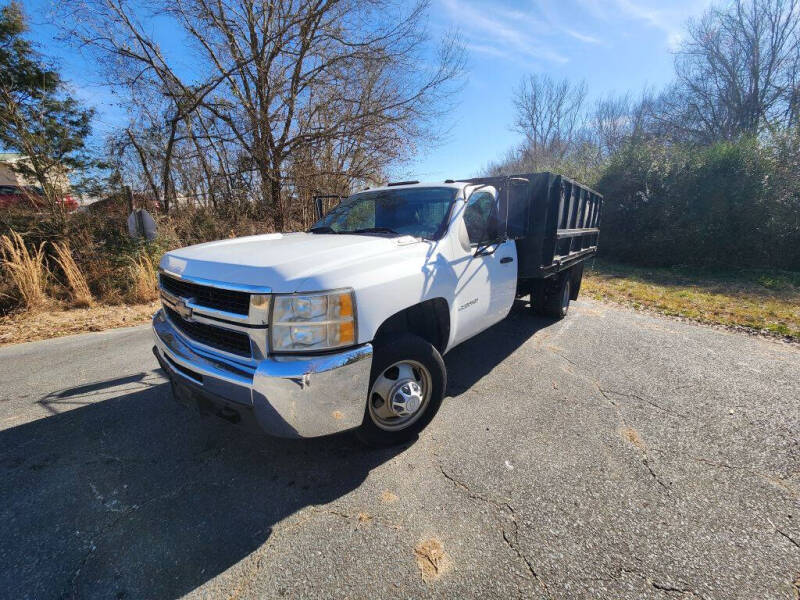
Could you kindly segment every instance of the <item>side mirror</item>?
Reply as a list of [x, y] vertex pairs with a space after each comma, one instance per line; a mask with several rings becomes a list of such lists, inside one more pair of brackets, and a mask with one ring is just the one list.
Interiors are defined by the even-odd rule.
[[335, 194], [329, 194], [327, 195], [317, 195], [313, 197], [314, 208], [316, 215], [316, 221], [320, 220], [324, 215], [324, 200], [329, 199], [336, 199], [338, 204], [341, 200], [342, 196]]
[[479, 246], [493, 245], [501, 242], [505, 240], [505, 237], [502, 225], [503, 225], [498, 213], [498, 208], [496, 203], [492, 208], [488, 218], [485, 239], [479, 242]]
[[474, 256], [483, 256], [494, 253], [496, 249], [496, 245], [505, 240], [505, 219], [501, 221], [499, 213], [499, 203], [497, 197], [497, 190], [492, 186], [484, 184], [474, 188], [466, 200], [466, 211], [470, 209], [472, 197], [477, 194], [485, 196], [479, 200], [482, 202], [486, 201], [485, 195], [490, 196], [492, 201], [487, 215], [483, 216], [479, 208], [475, 217], [482, 226], [481, 239], [472, 242], [475, 246]]

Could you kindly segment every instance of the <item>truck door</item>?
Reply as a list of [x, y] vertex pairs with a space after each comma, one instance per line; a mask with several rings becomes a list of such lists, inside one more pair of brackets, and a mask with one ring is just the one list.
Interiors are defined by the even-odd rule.
[[517, 264], [516, 247], [513, 241], [496, 241], [498, 208], [496, 189], [487, 186], [474, 191], [469, 197], [463, 209], [456, 244], [457, 258], [452, 262], [457, 278], [455, 294], [456, 326], [454, 343], [459, 343], [480, 332], [502, 319], [508, 314], [515, 297], [517, 278]]

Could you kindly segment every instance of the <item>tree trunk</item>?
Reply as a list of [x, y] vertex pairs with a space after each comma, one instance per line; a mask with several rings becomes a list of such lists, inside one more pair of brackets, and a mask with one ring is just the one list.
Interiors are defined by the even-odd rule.
[[281, 188], [282, 188], [280, 176], [279, 174], [273, 174], [270, 180], [270, 185], [271, 207], [274, 227], [277, 232], [283, 231], [285, 223], [284, 220], [283, 208], [281, 200]]
[[155, 206], [158, 206], [160, 200], [159, 195], [159, 191], [154, 179], [147, 161], [147, 157], [145, 151], [137, 142], [135, 137], [129, 128], [125, 130], [138, 155], [148, 186], [153, 194]]
[[178, 119], [176, 118], [170, 122], [170, 132], [165, 151], [162, 168], [163, 202], [163, 209], [164, 213], [168, 213], [170, 208], [171, 193], [173, 190], [171, 174], [171, 163], [177, 130]]

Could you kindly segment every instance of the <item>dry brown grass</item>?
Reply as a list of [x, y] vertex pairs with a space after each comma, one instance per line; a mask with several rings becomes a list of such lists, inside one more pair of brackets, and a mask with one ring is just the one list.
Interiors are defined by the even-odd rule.
[[126, 299], [130, 302], [139, 303], [149, 302], [158, 298], [158, 284], [156, 268], [152, 261], [146, 254], [141, 254], [138, 259], [134, 259], [129, 267], [130, 281], [130, 287], [128, 291]]
[[73, 257], [69, 247], [66, 243], [60, 244], [56, 243], [53, 245], [55, 252], [55, 261], [61, 269], [67, 282], [70, 293], [71, 304], [76, 307], [88, 307], [93, 305], [93, 298], [86, 278], [77, 265]]
[[0, 250], [3, 260], [3, 268], [12, 282], [20, 297], [23, 306], [28, 310], [34, 310], [43, 306], [47, 300], [45, 289], [47, 272], [44, 260], [44, 243], [40, 244], [33, 252], [29, 251], [21, 235], [11, 230], [9, 235], [0, 236]]
[[157, 301], [145, 304], [135, 305], [94, 306], [90, 308], [80, 308], [68, 310], [54, 309], [45, 309], [34, 312], [19, 312], [0, 317], [0, 345], [19, 343], [53, 338], [68, 335], [143, 324], [148, 323], [151, 317], [158, 307]]
[[581, 293], [593, 298], [705, 323], [738, 328], [800, 341], [800, 273], [772, 271], [750, 271], [730, 272], [693, 269], [665, 269], [633, 267], [597, 261], [593, 268], [586, 268]]

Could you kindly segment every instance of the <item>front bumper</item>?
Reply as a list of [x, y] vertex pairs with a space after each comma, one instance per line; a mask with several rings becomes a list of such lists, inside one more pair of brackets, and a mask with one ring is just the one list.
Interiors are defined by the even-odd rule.
[[307, 357], [271, 357], [251, 365], [241, 364], [211, 355], [196, 347], [173, 326], [160, 309], [153, 318], [154, 349], [159, 362], [175, 384], [215, 404], [233, 408], [252, 415], [262, 430], [270, 434], [281, 437], [305, 438], [326, 435], [358, 427], [362, 422], [366, 405], [372, 358], [372, 344], [367, 344], [337, 353]]

